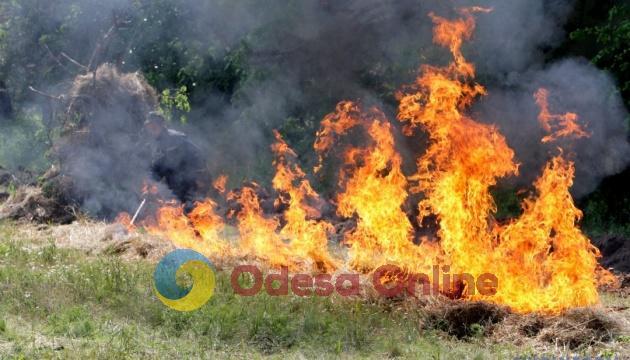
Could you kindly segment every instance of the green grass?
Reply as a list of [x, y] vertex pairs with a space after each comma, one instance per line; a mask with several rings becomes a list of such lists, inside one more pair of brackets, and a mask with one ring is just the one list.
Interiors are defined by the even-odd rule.
[[529, 354], [532, 350], [493, 343], [479, 335], [465, 340], [458, 340], [436, 330], [426, 329], [421, 326], [424, 315], [420, 307], [410, 304], [390, 304], [358, 299], [275, 297], [263, 295], [248, 298], [233, 295], [227, 274], [220, 274], [216, 294], [201, 310], [190, 313], [181, 313], [168, 309], [157, 300], [152, 291], [152, 273], [154, 265], [141, 261], [127, 262], [113, 256], [90, 257], [78, 251], [57, 248], [52, 241], [35, 247], [30, 239], [17, 239], [14, 225], [0, 224], [0, 358], [31, 359], [49, 358], [104, 359], [149, 358], [302, 358], [381, 358], [392, 357], [432, 359], [511, 359], [520, 354]]

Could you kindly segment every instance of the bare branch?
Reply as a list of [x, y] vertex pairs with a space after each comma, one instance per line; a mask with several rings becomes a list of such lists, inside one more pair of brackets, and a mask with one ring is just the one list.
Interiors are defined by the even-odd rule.
[[75, 65], [83, 69], [83, 70], [87, 70], [88, 68], [87, 66], [83, 65], [68, 55], [64, 52], [59, 53], [70, 62]]
[[51, 99], [59, 101], [63, 101], [63, 97], [61, 96], [55, 96], [36, 89], [32, 86], [29, 86], [29, 90], [37, 94], [45, 97]]

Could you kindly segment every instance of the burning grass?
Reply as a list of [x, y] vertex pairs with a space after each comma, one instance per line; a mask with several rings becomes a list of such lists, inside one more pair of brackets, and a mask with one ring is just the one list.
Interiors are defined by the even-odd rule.
[[[253, 297], [237, 297], [231, 290], [228, 272], [220, 271], [216, 296], [196, 313], [180, 313], [169, 310], [156, 299], [151, 290], [153, 264], [137, 254], [133, 248], [123, 254], [113, 254], [109, 245], [129, 238], [106, 224], [84, 222], [66, 226], [55, 226], [0, 224], [0, 287], [4, 295], [0, 298], [0, 357], [52, 358], [112, 358], [165, 357], [262, 358], [300, 358], [307, 357], [378, 358], [391, 357], [414, 358], [438, 357], [447, 359], [476, 358], [509, 358], [538, 355], [629, 356], [630, 340], [627, 336], [630, 317], [628, 297], [604, 293], [605, 306], [598, 310], [575, 310], [556, 316], [513, 314], [493, 304], [438, 298], [411, 298], [385, 299], [381, 297], [344, 298], [336, 296], [329, 298], [272, 297], [263, 293]], [[159, 240], [147, 234], [132, 235], [137, 242], [153, 243]], [[156, 247], [154, 261], [164, 251]]]
[[[581, 214], [570, 195], [575, 169], [569, 154], [551, 152], [531, 195], [523, 200], [521, 216], [499, 223], [494, 217], [497, 210], [490, 191], [500, 179], [518, 174], [518, 162], [499, 129], [472, 118], [466, 111], [477, 97], [485, 95], [485, 88], [474, 81], [475, 69], [461, 53], [462, 44], [474, 34], [475, 22], [473, 14], [487, 9], [459, 9], [459, 18], [451, 20], [432, 14], [435, 43], [449, 50], [454, 61], [445, 67], [423, 66], [415, 82], [400, 92], [398, 118], [409, 137], [420, 127], [428, 137], [428, 149], [417, 157], [416, 174], [403, 174], [403, 158], [396, 148], [395, 127], [381, 110], [348, 101], [341, 102], [333, 113], [324, 118], [314, 146], [322, 162], [335, 155], [343, 164], [337, 193], [331, 201], [337, 218], [322, 215], [328, 204], [314, 190], [296, 154], [276, 132], [273, 188], [275, 199], [261, 197], [262, 188], [255, 183], [228, 193], [225, 178], [218, 178], [214, 185], [225, 198], [200, 200], [189, 213], [182, 204], [161, 199], [161, 208], [137, 227], [124, 213], [119, 219], [131, 230], [87, 223], [17, 232], [5, 226], [6, 238], [48, 236], [54, 241], [34, 246], [13, 239], [1, 244], [0, 282], [6, 292], [0, 303], [6, 315], [1, 327], [9, 344], [7, 354], [41, 357], [81, 347], [85, 357], [150, 356], [155, 346], [175, 357], [240, 355], [244, 357], [268, 355], [298, 357], [306, 355], [389, 356], [480, 357], [514, 356], [534, 354], [628, 355], [628, 309], [626, 296], [618, 308], [599, 307], [598, 284], [612, 277], [597, 265], [599, 253], [577, 226]], [[151, 260], [172, 246], [197, 249], [224, 267], [242, 261], [255, 262], [265, 268], [285, 267], [291, 270], [333, 274], [346, 269], [366, 275], [383, 265], [395, 265], [404, 276], [429, 273], [435, 264], [476, 279], [489, 272], [500, 280], [493, 294], [473, 293], [469, 282], [452, 300], [442, 296], [422, 298], [339, 297], [273, 297], [263, 293], [249, 298], [234, 295], [225, 272], [219, 274], [217, 295], [200, 311], [193, 314], [173, 313], [160, 305], [151, 293]], [[576, 113], [553, 114], [547, 101], [548, 92], [541, 90], [534, 96], [541, 108], [540, 122], [547, 135], [541, 142], [588, 136]], [[77, 89], [99, 89], [121, 75], [105, 66], [92, 77], [78, 78]], [[123, 77], [121, 94], [139, 92], [131, 101], [150, 104], [154, 94], [141, 90], [146, 87], [138, 76]], [[338, 218], [352, 222], [341, 235], [344, 246], [328, 246]], [[353, 129], [362, 132], [367, 140], [360, 145], [346, 145], [341, 139]], [[439, 227], [430, 237], [420, 235], [419, 226], [431, 216]], [[417, 220], [408, 211], [411, 195], [419, 195]], [[36, 339], [19, 324], [27, 319], [33, 322]], [[220, 203], [238, 204], [223, 217]], [[74, 112], [81, 114], [81, 106], [94, 107], [88, 95]], [[61, 250], [57, 247], [78, 248], [98, 257], [87, 257], [75, 250]], [[137, 126], [143, 110], [132, 116]], [[233, 224], [236, 236], [225, 235]], [[121, 261], [121, 254], [138, 261]], [[165, 247], [160, 238], [172, 241]]]
[[[474, 35], [476, 13], [488, 13], [487, 8], [458, 9], [459, 17], [451, 20], [429, 13], [434, 25], [434, 43], [449, 50], [453, 61], [445, 66], [423, 65], [413, 83], [399, 91], [398, 119], [404, 126], [404, 136], [415, 137], [420, 128], [428, 138], [428, 147], [416, 158], [417, 168], [414, 174], [403, 173], [403, 158], [396, 148], [395, 127], [381, 110], [349, 101], [340, 102], [335, 111], [323, 119], [314, 146], [321, 161], [314, 170], [316, 175], [328, 159], [337, 157], [342, 164], [337, 193], [330, 201], [338, 218], [355, 220], [356, 225], [341, 235], [348, 256], [334, 258], [328, 245], [334, 226], [331, 217], [322, 216], [323, 200], [314, 190], [305, 171], [299, 165], [298, 156], [276, 131], [273, 147], [276, 174], [272, 184], [277, 196], [270, 212], [260, 199], [261, 187], [248, 185], [227, 195], [227, 199], [239, 205], [228, 213], [228, 221], [218, 212], [217, 203], [226, 199], [205, 199], [189, 214], [181, 204], [165, 202], [160, 210], [142, 224], [149, 232], [169, 238], [175, 246], [190, 248], [219, 261], [235, 258], [254, 259], [271, 267], [285, 266], [293, 270], [334, 273], [337, 269], [351, 269], [368, 275], [383, 265], [395, 265], [408, 275], [428, 274], [435, 265], [449, 267], [453, 273], [471, 275], [474, 279], [491, 273], [501, 283], [492, 294], [473, 293], [471, 286], [463, 287], [458, 297], [472, 301], [480, 300], [508, 307], [514, 312], [559, 314], [569, 309], [599, 304], [598, 285], [613, 280], [612, 274], [598, 265], [599, 252], [578, 227], [582, 214], [575, 205], [570, 192], [576, 171], [570, 155], [558, 147], [548, 154], [549, 160], [521, 205], [522, 215], [499, 223], [495, 217], [497, 211], [491, 190], [501, 179], [517, 175], [519, 168], [515, 153], [497, 127], [475, 119], [468, 109], [478, 98], [486, 94], [486, 89], [475, 81], [475, 67], [462, 54], [462, 45]], [[531, 96], [540, 107], [540, 125], [548, 134], [541, 142], [582, 138], [588, 135], [575, 113], [553, 114], [548, 102], [549, 92], [542, 89]], [[227, 243], [219, 235], [227, 222], [234, 221], [240, 236], [236, 242]], [[360, 145], [345, 143], [345, 137], [354, 130], [362, 133], [365, 139]], [[419, 229], [427, 218], [435, 219], [437, 230], [423, 232]], [[422, 200], [410, 206], [417, 207], [417, 217], [408, 211], [413, 194]]]

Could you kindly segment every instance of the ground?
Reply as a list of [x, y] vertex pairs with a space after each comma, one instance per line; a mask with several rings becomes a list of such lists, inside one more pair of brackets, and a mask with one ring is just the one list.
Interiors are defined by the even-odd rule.
[[436, 304], [409, 300], [394, 302], [370, 299], [271, 297], [264, 295], [247, 298], [234, 295], [229, 284], [229, 276], [220, 271], [217, 293], [201, 310], [191, 313], [178, 313], [163, 306], [152, 293], [152, 273], [157, 259], [170, 248], [151, 239], [142, 241], [122, 234], [110, 226], [83, 221], [67, 226], [40, 226], [7, 222], [0, 224], [0, 358], [30, 359], [35, 358], [119, 359], [124, 358], [275, 358], [279, 359], [330, 358], [384, 358], [389, 357], [443, 359], [509, 359], [548, 355], [601, 356], [605, 358], [630, 358], [630, 335], [627, 326], [630, 322], [630, 298], [619, 294], [605, 292], [599, 312], [613, 319], [621, 327], [612, 331], [608, 340], [587, 342], [576, 345], [563, 340], [571, 329], [558, 327], [551, 329], [558, 332], [529, 338], [519, 333], [516, 325], [536, 318], [511, 315], [498, 324], [471, 324], [465, 337], [451, 335], [441, 322], [432, 321], [431, 310]]

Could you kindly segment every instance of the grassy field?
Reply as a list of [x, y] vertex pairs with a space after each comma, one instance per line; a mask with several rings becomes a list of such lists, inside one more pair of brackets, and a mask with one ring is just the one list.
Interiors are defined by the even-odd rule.
[[[0, 358], [31, 359], [50, 358], [107, 359], [142, 358], [295, 358], [385, 358], [390, 357], [438, 359], [509, 359], [541, 355], [536, 348], [529, 345], [497, 341], [485, 335], [483, 324], [478, 324], [468, 337], [459, 339], [426, 324], [427, 313], [413, 301], [394, 304], [359, 299], [282, 297], [274, 298], [264, 295], [248, 298], [234, 296], [226, 274], [220, 275], [216, 295], [201, 310], [191, 313], [178, 313], [163, 306], [152, 293], [152, 273], [154, 265], [147, 261], [127, 261], [115, 256], [87, 256], [84, 251], [60, 248], [50, 239], [41, 238], [33, 239], [25, 238], [14, 224], [0, 223]], [[608, 345], [578, 348], [574, 353], [585, 355], [600, 355], [611, 358], [630, 345], [630, 336], [619, 335]], [[607, 295], [608, 302], [628, 305], [628, 300]]]

